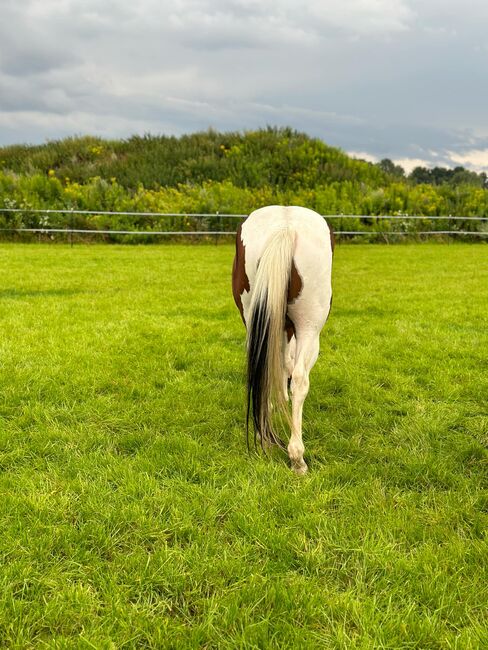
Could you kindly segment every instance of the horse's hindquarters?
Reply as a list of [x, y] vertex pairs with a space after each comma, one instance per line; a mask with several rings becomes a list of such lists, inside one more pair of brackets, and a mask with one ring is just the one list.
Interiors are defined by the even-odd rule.
[[[255, 428], [260, 429], [261, 439], [266, 438], [270, 426], [265, 409], [261, 409], [265, 416], [260, 416], [260, 405], [268, 406], [273, 396], [287, 395], [288, 380], [291, 379], [292, 403], [291, 433], [288, 450], [293, 469], [298, 473], [304, 473], [307, 467], [303, 458], [302, 425], [303, 405], [309, 389], [309, 374], [318, 357], [320, 332], [329, 314], [331, 301], [332, 237], [324, 218], [307, 208], [271, 206], [252, 213], [242, 226], [236, 251], [236, 261], [241, 261], [247, 286], [240, 282], [236, 268], [234, 273], [237, 290], [233, 293], [247, 327], [252, 333], [255, 315], [260, 313], [255, 306], [267, 303], [278, 305], [280, 309], [266, 310], [268, 321], [266, 332], [274, 332], [273, 339], [277, 344], [269, 347], [273, 354], [268, 354], [268, 334], [248, 337], [248, 395], [258, 398], [253, 406]], [[249, 360], [253, 360], [255, 350], [262, 351], [265, 355], [257, 357], [259, 362], [253, 365]], [[254, 365], [260, 372], [253, 372]]]

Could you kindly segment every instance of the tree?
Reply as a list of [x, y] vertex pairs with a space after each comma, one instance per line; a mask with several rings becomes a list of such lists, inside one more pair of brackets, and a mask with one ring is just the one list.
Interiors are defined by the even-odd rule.
[[396, 165], [392, 160], [388, 158], [384, 158], [376, 165], [387, 174], [397, 177], [405, 177], [405, 170], [400, 165]]
[[431, 174], [429, 169], [425, 167], [418, 166], [413, 169], [408, 178], [415, 184], [432, 184]]

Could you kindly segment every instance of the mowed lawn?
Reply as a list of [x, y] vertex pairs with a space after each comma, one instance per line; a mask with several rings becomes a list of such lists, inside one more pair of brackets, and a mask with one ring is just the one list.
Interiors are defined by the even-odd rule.
[[85, 246], [1, 244], [0, 249], [0, 648], [356, 648], [480, 649], [488, 647], [487, 445], [488, 431], [488, 245], [339, 245], [335, 256], [333, 309], [321, 339], [321, 355], [311, 375], [311, 388], [303, 416], [308, 476], [295, 477], [281, 452], [269, 458], [247, 453], [244, 432], [244, 329], [231, 297], [230, 279], [233, 245]]

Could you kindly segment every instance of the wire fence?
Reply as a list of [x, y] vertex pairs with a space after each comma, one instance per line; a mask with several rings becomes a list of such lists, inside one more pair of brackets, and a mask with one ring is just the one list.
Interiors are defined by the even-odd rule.
[[[8, 234], [48, 236], [52, 238], [56, 235], [68, 236], [73, 244], [73, 235], [80, 237], [102, 236], [114, 240], [132, 235], [137, 239], [144, 237], [218, 237], [235, 235], [235, 228], [230, 225], [237, 221], [243, 221], [248, 214], [211, 212], [197, 213], [152, 212], [64, 209], [38, 209], [11, 207], [1, 207], [0, 212], [1, 219], [0, 233]], [[479, 238], [488, 237], [488, 217], [452, 215], [367, 215], [333, 214], [324, 216], [333, 226], [337, 237], [384, 237], [433, 236], [461, 236]], [[144, 222], [153, 221], [149, 228], [137, 223], [120, 225], [120, 219], [135, 218]], [[106, 222], [115, 216], [119, 222], [114, 228]], [[355, 229], [346, 229], [347, 220], [354, 220]], [[378, 229], [378, 222], [385, 223], [386, 228]], [[388, 225], [397, 223], [393, 231]], [[424, 229], [419, 228], [416, 223], [421, 222]], [[183, 226], [175, 228], [183, 219]], [[223, 227], [227, 221], [229, 228]], [[434, 228], [439, 223], [439, 228]]]

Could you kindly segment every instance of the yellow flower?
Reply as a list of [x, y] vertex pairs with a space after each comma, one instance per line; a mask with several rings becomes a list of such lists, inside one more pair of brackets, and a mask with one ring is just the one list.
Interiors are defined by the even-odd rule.
[[48, 174], [49, 177], [54, 177], [55, 175], [55, 171], [53, 169], [49, 169]]

